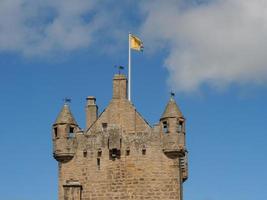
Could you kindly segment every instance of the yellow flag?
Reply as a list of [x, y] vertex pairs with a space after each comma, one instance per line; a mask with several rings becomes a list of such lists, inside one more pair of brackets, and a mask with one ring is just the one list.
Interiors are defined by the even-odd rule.
[[133, 35], [130, 35], [130, 45], [131, 49], [139, 51], [142, 51], [143, 49], [143, 44], [141, 40], [137, 37]]

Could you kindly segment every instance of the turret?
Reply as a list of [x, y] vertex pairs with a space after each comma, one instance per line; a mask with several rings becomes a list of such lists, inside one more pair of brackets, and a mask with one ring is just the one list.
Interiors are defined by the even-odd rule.
[[172, 95], [168, 103], [165, 108], [165, 110], [161, 117], [160, 122], [161, 131], [163, 140], [163, 151], [168, 157], [173, 158], [179, 158], [179, 163], [181, 174], [181, 180], [184, 182], [188, 177], [188, 169], [187, 152], [185, 144], [185, 119], [182, 114], [174, 99], [174, 95]]
[[54, 124], [53, 125], [52, 129], [53, 147], [53, 154], [55, 159], [60, 162], [67, 162], [73, 158], [74, 154], [74, 150], [73, 146], [74, 142], [75, 134], [79, 129], [78, 125], [73, 116], [67, 103], [65, 103]]
[[168, 103], [165, 108], [165, 110], [161, 117], [160, 121], [161, 127], [161, 132], [163, 136], [163, 151], [167, 154], [174, 156], [178, 156], [180, 153], [184, 153], [185, 149], [185, 120], [181, 112], [174, 99], [174, 95], [173, 97], [172, 95]]

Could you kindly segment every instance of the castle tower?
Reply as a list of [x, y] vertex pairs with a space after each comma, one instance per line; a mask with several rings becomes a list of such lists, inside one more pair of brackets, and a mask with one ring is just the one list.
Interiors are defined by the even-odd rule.
[[164, 152], [166, 153], [170, 153], [177, 154], [182, 150], [185, 148], [185, 120], [182, 114], [175, 101], [173, 95], [166, 106], [165, 110], [160, 119], [162, 130], [161, 130], [163, 134]]
[[68, 105], [64, 105], [53, 127], [54, 158], [59, 162], [59, 200], [106, 200], [115, 199], [136, 200], [147, 199], [172, 200], [170, 199], [182, 200], [182, 184], [187, 178], [187, 153], [185, 143], [185, 120], [173, 97], [169, 101], [159, 121], [155, 126], [151, 127], [127, 98], [127, 78], [122, 74], [116, 74], [113, 79], [113, 93], [112, 98], [109, 104], [99, 116], [98, 111], [95, 101], [95, 97], [88, 97], [86, 104], [86, 127], [84, 131], [80, 130], [70, 110]]

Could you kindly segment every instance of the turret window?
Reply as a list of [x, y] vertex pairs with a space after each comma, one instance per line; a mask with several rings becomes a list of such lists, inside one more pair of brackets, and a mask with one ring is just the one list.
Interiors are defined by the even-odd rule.
[[69, 131], [68, 136], [70, 138], [74, 138], [75, 136], [74, 131], [74, 127], [69, 127]]
[[178, 121], [177, 126], [177, 132], [182, 132], [183, 130], [183, 122], [182, 121]]
[[168, 133], [169, 132], [168, 123], [167, 121], [163, 121], [163, 131], [164, 133]]
[[58, 138], [58, 132], [57, 128], [58, 127], [54, 128], [54, 137], [57, 138]]

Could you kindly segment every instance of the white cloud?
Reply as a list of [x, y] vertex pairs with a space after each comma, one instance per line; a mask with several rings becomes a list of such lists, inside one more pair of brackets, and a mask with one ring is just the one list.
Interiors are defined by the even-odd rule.
[[170, 85], [178, 90], [185, 91], [189, 91], [196, 90], [204, 84], [217, 87], [224, 87], [232, 83], [239, 84], [263, 83], [267, 81], [267, 1], [263, 0], [255, 0], [251, 1], [239, 0], [219, 0], [189, 7], [184, 5], [185, 1], [180, 0], [160, 1], [161, 0], [148, 3], [142, 6], [143, 11], [146, 15], [146, 19], [142, 27], [142, 31], [146, 41], [154, 49], [165, 47], [169, 52], [165, 64], [170, 73]]
[[267, 77], [266, 59], [267, 55], [267, 1], [263, 0], [248, 1], [244, 0], [209, 0], [204, 3], [191, 5], [187, 2], [195, 2], [195, 0], [168, 0], [138, 1], [141, 14], [137, 8], [137, 3], [130, 0], [122, 1], [115, 4], [111, 1], [82, 0], [0, 0], [0, 53], [8, 51], [21, 53], [28, 56], [54, 54], [88, 48], [97, 46], [99, 50], [105, 49], [109, 53], [114, 52], [114, 47], [123, 47], [127, 39], [126, 35], [129, 29], [135, 32], [140, 28], [147, 52], [150, 48], [155, 51], [164, 49], [168, 52], [165, 61], [165, 65], [170, 74], [169, 83], [172, 88], [182, 91], [193, 91], [206, 84], [213, 87], [224, 87], [233, 83], [238, 84], [245, 84], [266, 83]]
[[101, 36], [105, 37], [105, 35], [109, 34], [109, 41], [119, 36], [115, 28], [121, 24], [119, 23], [110, 23], [118, 20], [119, 14], [116, 15], [112, 8], [106, 3], [102, 3], [96, 0], [39, 0], [0, 0], [0, 52], [9, 51], [21, 53], [28, 56], [45, 55], [53, 53], [76, 50], [92, 46], [93, 42], [101, 40]]

